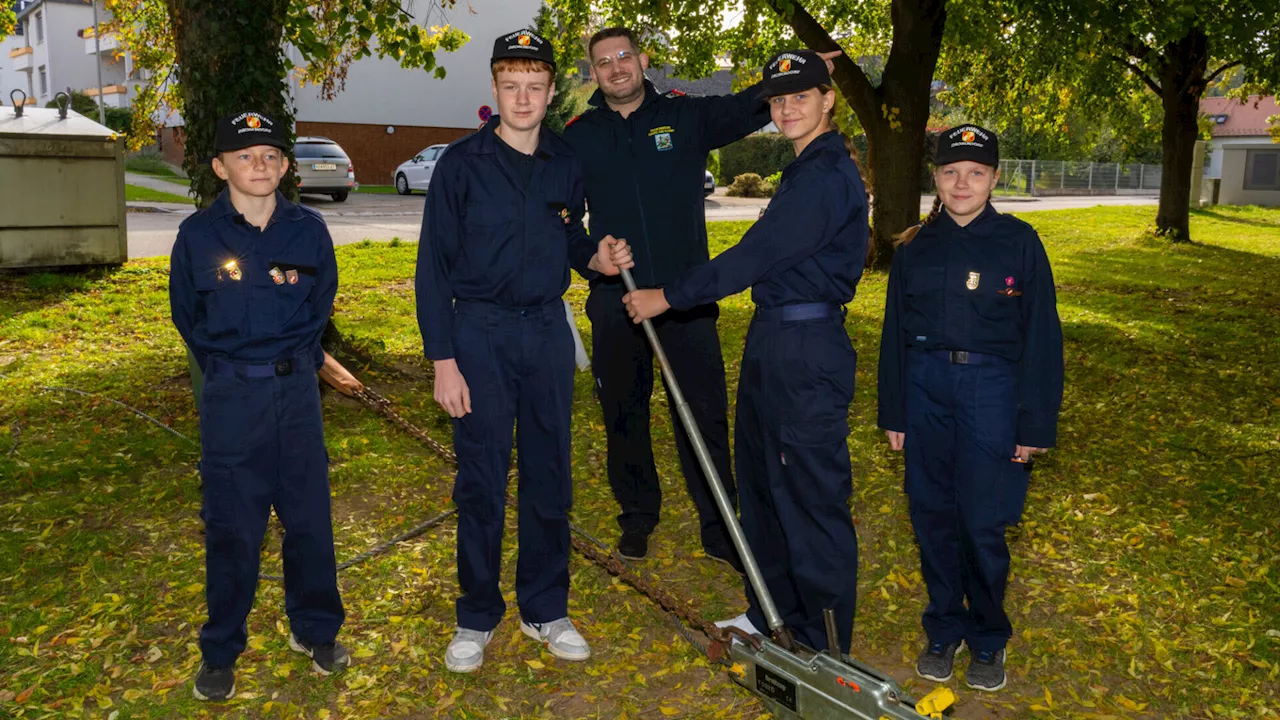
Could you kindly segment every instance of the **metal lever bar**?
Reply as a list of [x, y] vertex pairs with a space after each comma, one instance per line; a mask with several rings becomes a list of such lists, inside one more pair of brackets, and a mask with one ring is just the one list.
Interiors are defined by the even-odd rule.
[[[675, 406], [693, 447], [698, 461], [707, 479], [718, 507], [745, 568], [748, 579], [756, 593], [770, 630], [785, 637], [784, 646], [790, 644], [790, 637], [786, 630], [743, 532], [739, 521], [711, 459], [700, 431], [675, 377], [660, 341], [650, 320], [645, 318], [641, 324], [659, 363], [669, 391], [670, 400]], [[637, 287], [628, 269], [621, 269], [621, 277], [629, 293], [636, 291]]]

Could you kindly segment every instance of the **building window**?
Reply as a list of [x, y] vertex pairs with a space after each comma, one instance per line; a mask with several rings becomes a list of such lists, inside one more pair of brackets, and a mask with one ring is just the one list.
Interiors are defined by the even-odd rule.
[[42, 44], [44, 41], [44, 32], [43, 13], [41, 12], [34, 13], [36, 39], [38, 44]]
[[1280, 150], [1246, 150], [1246, 156], [1244, 190], [1280, 191]]
[[40, 94], [42, 97], [48, 95], [48, 78], [46, 66], [39, 66], [39, 78]]

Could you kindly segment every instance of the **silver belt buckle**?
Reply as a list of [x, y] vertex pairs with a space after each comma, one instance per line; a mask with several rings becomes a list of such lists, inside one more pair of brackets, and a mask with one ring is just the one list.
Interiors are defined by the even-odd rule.
[[951, 362], [954, 364], [969, 364], [969, 351], [951, 351]]

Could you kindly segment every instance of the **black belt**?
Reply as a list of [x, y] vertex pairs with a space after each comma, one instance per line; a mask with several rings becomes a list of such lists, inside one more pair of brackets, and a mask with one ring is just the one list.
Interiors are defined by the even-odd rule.
[[298, 368], [304, 367], [309, 361], [313, 363], [317, 360], [310, 353], [305, 353], [289, 358], [282, 359], [268, 363], [242, 363], [234, 362], [215, 356], [210, 356], [207, 361], [205, 371], [207, 375], [236, 375], [244, 378], [255, 379], [289, 376]]
[[544, 303], [526, 306], [509, 306], [485, 301], [471, 300], [455, 300], [454, 307], [456, 314], [487, 318], [498, 317], [539, 317], [545, 314], [558, 313], [564, 315], [563, 301], [561, 297]]
[[997, 362], [1008, 363], [1006, 359], [996, 355], [956, 350], [927, 350], [926, 353], [932, 356], [948, 359], [952, 364], [962, 364], [966, 365], [983, 364]]
[[845, 308], [831, 303], [800, 303], [766, 308], [756, 307], [753, 318], [764, 321], [799, 321], [841, 317], [845, 316]]

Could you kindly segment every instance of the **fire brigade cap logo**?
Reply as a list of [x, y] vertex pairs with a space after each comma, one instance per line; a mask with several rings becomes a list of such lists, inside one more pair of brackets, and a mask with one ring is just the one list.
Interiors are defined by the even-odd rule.
[[995, 167], [999, 166], [999, 157], [998, 138], [994, 132], [972, 124], [967, 124], [948, 129], [939, 135], [934, 160], [935, 167], [962, 161], [971, 161]]
[[977, 136], [973, 131], [969, 130], [962, 133], [961, 137], [964, 142], [973, 142]]
[[519, 45], [524, 46], [528, 46], [531, 42], [531, 38], [527, 35], [520, 35], [517, 41]]
[[554, 69], [556, 64], [554, 52], [550, 43], [533, 31], [527, 30], [518, 30], [496, 39], [491, 57], [491, 63], [510, 58], [527, 58], [546, 63]]
[[261, 121], [255, 116], [249, 116], [246, 120], [246, 125], [250, 128], [259, 128], [261, 125]]
[[759, 95], [764, 98], [800, 92], [821, 85], [830, 85], [830, 78], [826, 65], [815, 52], [805, 49], [781, 52], [770, 60], [764, 67], [762, 81], [759, 86]]
[[784, 58], [780, 60], [778, 68], [780, 72], [784, 73], [789, 71], [791, 67], [791, 60], [788, 58]]
[[232, 121], [232, 125], [236, 128], [236, 134], [242, 134], [251, 132], [256, 133], [271, 133], [274, 124], [272, 120], [255, 112], [246, 112], [238, 116]]

